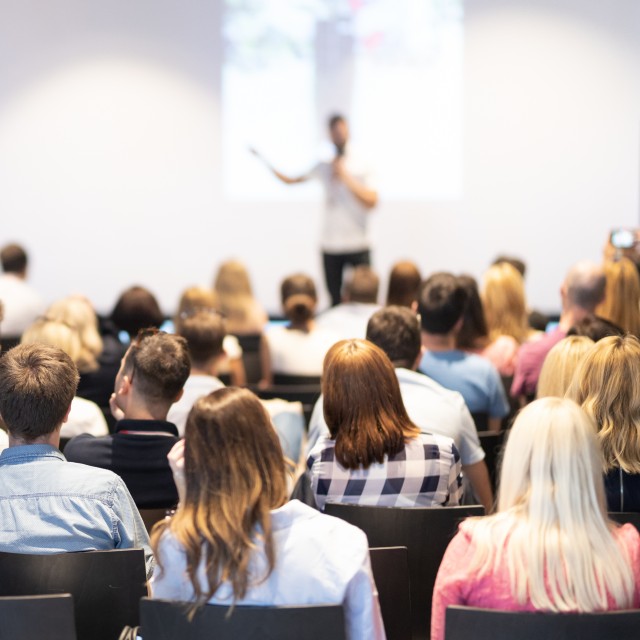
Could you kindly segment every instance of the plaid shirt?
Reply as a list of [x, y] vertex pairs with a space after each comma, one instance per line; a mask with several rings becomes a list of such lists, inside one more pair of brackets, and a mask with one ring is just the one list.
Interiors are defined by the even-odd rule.
[[335, 442], [327, 437], [321, 437], [309, 455], [307, 463], [311, 479], [312, 488], [319, 508], [323, 511], [326, 501], [374, 506], [418, 507], [453, 506], [459, 505], [462, 495], [461, 463], [459, 453], [452, 439], [444, 436], [421, 433], [406, 443], [404, 449], [392, 456], [386, 456], [384, 462], [371, 464], [368, 469], [345, 469], [335, 458]]

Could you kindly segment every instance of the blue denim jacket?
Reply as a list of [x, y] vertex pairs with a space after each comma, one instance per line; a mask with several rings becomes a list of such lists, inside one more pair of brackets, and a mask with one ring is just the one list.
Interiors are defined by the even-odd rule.
[[12, 447], [0, 452], [0, 550], [15, 553], [48, 553], [135, 548], [144, 549], [148, 578], [152, 574], [154, 562], [146, 529], [135, 504], [121, 478], [109, 471], [67, 461], [59, 450], [47, 443]]

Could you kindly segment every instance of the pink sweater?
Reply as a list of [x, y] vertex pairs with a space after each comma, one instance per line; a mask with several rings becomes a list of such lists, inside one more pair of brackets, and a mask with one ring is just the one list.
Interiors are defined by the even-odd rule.
[[[445, 614], [447, 606], [452, 605], [472, 606], [490, 609], [510, 611], [531, 611], [535, 610], [530, 601], [524, 605], [519, 604], [511, 593], [508, 569], [506, 563], [501, 563], [495, 571], [480, 578], [468, 570], [475, 551], [475, 546], [463, 524], [461, 529], [449, 544], [442, 561], [437, 577], [434, 589], [432, 607], [431, 640], [444, 640], [445, 628]], [[640, 535], [633, 525], [627, 524], [616, 530], [616, 535], [621, 546], [626, 548], [631, 559], [636, 585], [633, 607], [640, 608]], [[616, 608], [614, 602], [610, 599], [610, 609]]]

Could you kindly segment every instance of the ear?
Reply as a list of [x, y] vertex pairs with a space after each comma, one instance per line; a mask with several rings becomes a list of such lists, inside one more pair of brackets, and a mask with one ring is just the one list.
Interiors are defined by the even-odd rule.
[[69, 417], [72, 405], [70, 404], [68, 409], [64, 417], [60, 426], [61, 428], [61, 425], [67, 422]]
[[426, 348], [422, 344], [418, 355], [412, 369], [414, 370], [414, 371], [418, 369], [420, 363], [426, 351]]
[[121, 381], [120, 388], [116, 390], [117, 395], [124, 396], [131, 394], [132, 385], [131, 378], [127, 375], [123, 375]]
[[413, 313], [418, 314], [418, 302], [419, 301], [415, 300], [411, 303], [411, 309]]

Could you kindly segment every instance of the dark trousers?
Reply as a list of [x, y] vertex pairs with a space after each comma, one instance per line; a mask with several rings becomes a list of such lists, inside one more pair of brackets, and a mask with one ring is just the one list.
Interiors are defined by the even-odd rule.
[[360, 252], [341, 254], [337, 254], [323, 253], [323, 259], [326, 285], [330, 295], [332, 307], [338, 305], [341, 301], [341, 295], [343, 280], [343, 273], [345, 266], [371, 265], [371, 260], [370, 250], [360, 251]]

